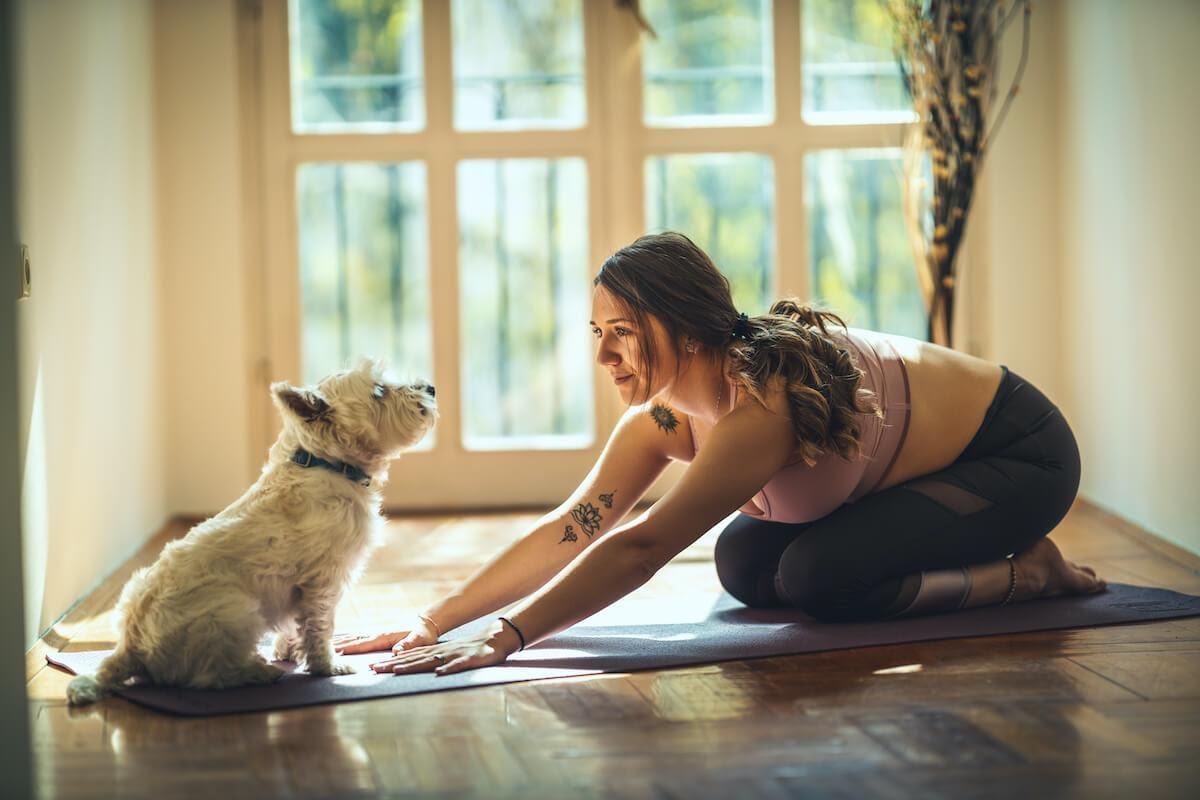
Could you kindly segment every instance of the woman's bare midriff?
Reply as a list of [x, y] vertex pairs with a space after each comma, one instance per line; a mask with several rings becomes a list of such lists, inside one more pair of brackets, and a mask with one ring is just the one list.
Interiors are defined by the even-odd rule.
[[1002, 369], [998, 364], [944, 347], [905, 337], [890, 337], [904, 361], [908, 374], [911, 408], [908, 432], [895, 463], [877, 490], [887, 488], [942, 469], [954, 462], [974, 437], [1000, 384]]

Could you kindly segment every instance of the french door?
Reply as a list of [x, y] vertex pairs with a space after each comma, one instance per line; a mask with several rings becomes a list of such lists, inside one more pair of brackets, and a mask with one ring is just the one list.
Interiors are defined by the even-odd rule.
[[562, 500], [592, 466], [622, 408], [604, 373], [595, 367], [588, 324], [592, 278], [607, 254], [648, 230], [681, 229], [708, 250], [730, 278], [739, 308], [759, 314], [781, 293], [826, 301], [859, 325], [922, 334], [924, 327], [916, 281], [899, 217], [898, 146], [908, 113], [878, 20], [867, 3], [809, 2], [794, 0], [728, 0], [704, 3], [643, 0], [641, 8], [654, 36], [611, 0], [263, 0], [254, 23], [267, 359], [269, 378], [309, 382], [366, 354], [384, 357], [397, 373], [434, 381], [442, 417], [431, 437], [394, 464], [384, 504], [394, 510], [552, 505]]

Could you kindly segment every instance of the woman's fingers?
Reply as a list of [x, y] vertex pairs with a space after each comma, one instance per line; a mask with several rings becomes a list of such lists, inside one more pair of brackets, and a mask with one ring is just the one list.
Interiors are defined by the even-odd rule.
[[377, 673], [409, 674], [434, 671], [439, 676], [498, 664], [505, 660], [503, 653], [482, 641], [471, 641], [467, 640], [420, 646], [395, 654], [368, 666]]
[[424, 660], [428, 660], [432, 658], [431, 654], [426, 653], [418, 654], [410, 652], [390, 657], [370, 665], [371, 668], [377, 671], [391, 671], [398, 666], [406, 666], [413, 663], [418, 663]]
[[377, 672], [400, 674], [429, 671], [437, 667], [445, 661], [445, 657], [440, 658], [431, 654], [413, 658], [391, 659], [371, 666]]
[[454, 654], [440, 649], [435, 652], [429, 647], [422, 646], [410, 651], [405, 651], [369, 665], [371, 669], [377, 672], [393, 672], [397, 674], [403, 674], [411, 672], [430, 671], [458, 657]]
[[400, 664], [393, 668], [392, 672], [396, 674], [404, 674], [433, 671], [440, 666], [445, 660], [431, 656], [426, 658], [418, 660], [413, 660], [404, 664]]
[[387, 649], [408, 632], [396, 632], [373, 635], [365, 635], [338, 637], [333, 640], [333, 647], [336, 653], [355, 654]]
[[471, 667], [471, 658], [463, 656], [450, 660], [439, 666], [434, 670], [437, 675], [445, 675], [459, 672]]
[[398, 653], [411, 650], [415, 648], [429, 646], [437, 643], [437, 638], [423, 633], [419, 631], [415, 630], [410, 632], [400, 641], [392, 647], [393, 652]]
[[359, 652], [364, 652], [361, 648], [370, 642], [373, 637], [359, 634], [357, 635], [352, 634], [334, 637], [331, 642], [333, 648], [337, 653], [348, 652], [352, 653]]

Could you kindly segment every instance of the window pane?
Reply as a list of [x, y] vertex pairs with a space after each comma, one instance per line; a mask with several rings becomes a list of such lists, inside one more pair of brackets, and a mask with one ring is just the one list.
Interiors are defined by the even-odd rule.
[[470, 130], [581, 127], [585, 121], [584, 58], [582, 14], [579, 0], [522, 0], [518, 2], [498, 2], [494, 0], [455, 0], [452, 7], [455, 122], [457, 129]]
[[650, 126], [765, 124], [774, 117], [772, 16], [770, 0], [708, 0], [704, 2], [682, 2], [678, 0], [642, 0], [641, 10], [657, 34], [657, 38], [642, 34], [644, 119]]
[[806, 0], [802, 8], [803, 94], [803, 118], [811, 124], [844, 124], [907, 121], [914, 119], [911, 102], [904, 87], [894, 54], [891, 20], [884, 3], [879, 0]]
[[461, 359], [463, 394], [463, 445], [471, 450], [586, 448], [593, 442], [592, 361], [589, 320], [587, 175], [582, 158], [475, 160], [459, 162], [458, 179]]
[[[350, 366], [362, 355], [382, 357], [401, 379], [433, 379], [426, 215], [425, 165], [419, 161], [393, 164], [303, 164], [297, 174], [303, 380], [308, 384], [335, 370]], [[432, 431], [416, 449], [433, 447]]]
[[422, 54], [421, 0], [376, 0], [368, 3], [333, 0], [289, 0], [289, 18], [293, 129], [297, 132], [369, 132], [419, 129], [424, 126], [424, 88]]
[[925, 339], [926, 317], [902, 213], [900, 176], [902, 155], [898, 149], [824, 151], [805, 156], [805, 197], [810, 233], [811, 284], [816, 299], [834, 309], [853, 326]]
[[739, 310], [749, 314], [762, 313], [769, 307], [774, 289], [774, 178], [772, 161], [768, 157], [755, 154], [698, 154], [647, 158], [645, 166], [646, 227], [651, 231], [674, 230], [685, 234], [710, 255], [718, 267], [730, 279], [735, 304]]

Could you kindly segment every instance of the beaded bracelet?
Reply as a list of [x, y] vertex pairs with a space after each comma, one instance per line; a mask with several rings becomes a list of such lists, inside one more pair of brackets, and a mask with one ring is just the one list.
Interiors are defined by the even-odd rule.
[[1002, 606], [1009, 604], [1015, 594], [1016, 584], [1016, 573], [1014, 559], [1010, 556], [1008, 559], [1010, 567], [1010, 587], [1006, 597], [1001, 604]]
[[519, 651], [524, 650], [526, 645], [526, 641], [524, 635], [520, 630], [511, 620], [503, 616], [498, 617], [498, 619], [503, 622], [507, 623], [516, 633], [519, 637], [520, 643]]

